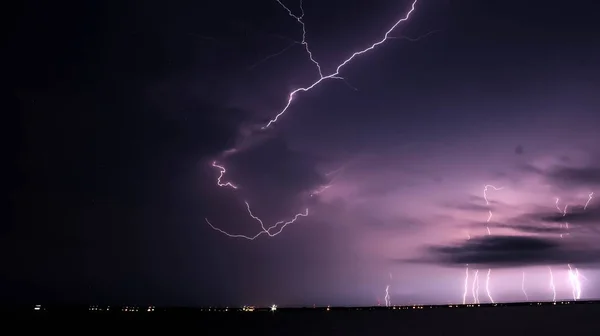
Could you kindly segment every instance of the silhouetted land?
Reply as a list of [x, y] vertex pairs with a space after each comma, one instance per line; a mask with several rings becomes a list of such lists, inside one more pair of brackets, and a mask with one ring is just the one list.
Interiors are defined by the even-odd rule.
[[280, 309], [274, 312], [266, 311], [243, 312], [190, 309], [164, 309], [158, 308], [154, 311], [125, 312], [116, 308], [111, 311], [90, 311], [86, 309], [51, 309], [37, 311], [5, 310], [2, 317], [4, 326], [14, 323], [20, 325], [20, 330], [31, 329], [47, 332], [52, 331], [76, 331], [80, 333], [134, 331], [154, 331], [172, 334], [195, 332], [220, 333], [240, 333], [263, 335], [371, 335], [383, 333], [397, 335], [448, 335], [600, 335], [600, 304], [577, 304], [540, 305], [511, 305], [491, 307], [451, 307], [445, 306], [419, 309], [410, 307], [406, 309], [330, 309]]

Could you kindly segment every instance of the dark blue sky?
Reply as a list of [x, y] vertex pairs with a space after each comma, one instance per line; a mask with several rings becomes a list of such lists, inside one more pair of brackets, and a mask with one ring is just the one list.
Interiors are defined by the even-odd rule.
[[[6, 142], [12, 168], [6, 176], [10, 189], [9, 219], [1, 232], [3, 295], [9, 300], [200, 305], [208, 304], [361, 305], [383, 303], [387, 285], [392, 303], [461, 302], [465, 296], [464, 278], [467, 273], [468, 300], [507, 301], [525, 299], [552, 299], [549, 272], [553, 272], [557, 298], [571, 298], [574, 292], [567, 265], [581, 272], [582, 298], [600, 297], [597, 242], [598, 204], [588, 196], [600, 186], [599, 115], [600, 36], [595, 1], [553, 3], [538, 1], [418, 1], [409, 19], [392, 32], [388, 41], [349, 63], [340, 74], [346, 80], [328, 80], [306, 93], [298, 94], [287, 112], [266, 131], [258, 130], [285, 106], [289, 92], [320, 79], [301, 44], [303, 28], [274, 0], [246, 2], [121, 2], [117, 4], [25, 4], [16, 10], [9, 46], [8, 75], [19, 110], [9, 115]], [[304, 1], [306, 40], [326, 75], [353, 52], [369, 47], [410, 10], [411, 1]], [[264, 234], [253, 241], [228, 237], [210, 228], [205, 219], [224, 231], [249, 236], [260, 232], [260, 224], [247, 215], [244, 200], [268, 226], [309, 209], [309, 215], [284, 228], [276, 237]], [[238, 190], [215, 185], [219, 171], [210, 165], [215, 160], [228, 169], [223, 181], [236, 183]], [[482, 196], [486, 183], [503, 189], [488, 191], [488, 205]], [[299, 15], [299, 2], [287, 1], [283, 4]], [[483, 288], [490, 269], [489, 293]], [[569, 217], [557, 212], [567, 204]], [[476, 273], [482, 286], [477, 294]]]

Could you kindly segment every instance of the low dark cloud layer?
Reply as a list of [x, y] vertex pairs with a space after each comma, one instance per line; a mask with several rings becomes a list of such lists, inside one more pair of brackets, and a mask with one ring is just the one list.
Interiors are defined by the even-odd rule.
[[561, 157], [560, 159], [561, 163], [553, 166], [547, 169], [543, 169], [530, 164], [526, 164], [519, 168], [520, 170], [526, 173], [542, 176], [552, 185], [564, 188], [572, 188], [576, 187], [591, 188], [600, 185], [600, 162], [597, 160], [592, 160], [592, 162], [586, 165], [582, 166], [566, 165], [570, 162], [568, 157]]
[[320, 162], [319, 158], [290, 148], [283, 138], [274, 137], [229, 157], [223, 164], [228, 166], [228, 177], [240, 185], [240, 191], [246, 195], [250, 194], [253, 198], [258, 199], [262, 202], [267, 202], [281, 206], [296, 199], [302, 194], [307, 194], [328, 182], [328, 178], [317, 171], [317, 166]]
[[428, 247], [424, 256], [415, 260], [410, 261], [415, 262], [432, 263], [447, 266], [463, 266], [467, 264], [481, 267], [500, 268], [573, 263], [580, 264], [596, 264], [600, 262], [600, 250], [581, 249], [569, 243], [553, 238], [514, 236], [484, 236], [475, 238], [452, 245], [434, 246]]

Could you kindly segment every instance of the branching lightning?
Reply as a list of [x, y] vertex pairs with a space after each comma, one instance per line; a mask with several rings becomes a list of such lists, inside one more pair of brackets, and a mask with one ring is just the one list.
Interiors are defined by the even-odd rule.
[[[578, 268], [572, 268], [570, 264], [567, 264], [568, 268], [568, 279], [572, 290], [573, 300], [579, 300], [581, 297], [581, 287], [580, 274]], [[584, 206], [584, 210], [586, 209], [590, 202], [593, 197], [593, 191], [588, 195], [588, 199]], [[566, 205], [562, 211], [563, 217], [565, 217], [567, 213], [567, 209], [568, 205]], [[557, 210], [561, 211], [559, 205], [558, 207], [559, 199], [560, 198], [556, 198], [556, 206]], [[569, 228], [569, 224], [565, 220], [565, 226], [568, 231]], [[560, 237], [562, 238], [563, 236], [561, 233]]]
[[474, 275], [474, 277], [472, 285], [472, 290], [473, 300], [475, 304], [479, 304], [480, 303], [479, 298], [479, 282], [478, 271], [480, 270], [475, 270]]
[[[285, 221], [280, 221], [267, 228], [264, 225], [263, 221], [252, 213], [250, 206], [248, 202], [244, 202], [246, 206], [248, 212], [250, 216], [257, 221], [260, 225], [262, 230], [254, 236], [250, 236], [239, 234], [232, 234], [225, 231], [214, 226], [209, 220], [205, 218], [205, 220], [209, 225], [213, 229], [233, 238], [242, 238], [250, 240], [254, 240], [255, 239], [263, 234], [267, 234], [269, 237], [273, 237], [281, 233], [284, 228], [288, 225], [293, 223], [300, 217], [304, 217], [308, 216], [308, 209], [305, 210], [305, 212], [296, 214], [291, 220]], [[272, 232], [270, 231], [275, 229], [279, 229]]]
[[[316, 67], [320, 78], [307, 87], [297, 88], [289, 93], [287, 102], [283, 109], [278, 112], [262, 129], [266, 129], [276, 122], [289, 108], [298, 92], [305, 92], [310, 90], [322, 82], [328, 79], [337, 79], [341, 80], [354, 89], [345, 79], [339, 76], [340, 70], [355, 58], [374, 49], [383, 43], [388, 39], [390, 34], [399, 24], [408, 20], [414, 11], [418, 0], [414, 0], [409, 11], [400, 19], [394, 23], [384, 35], [382, 39], [374, 43], [369, 47], [360, 51], [355, 52], [348, 58], [338, 65], [334, 73], [328, 75], [324, 75], [320, 65], [315, 59], [306, 39], [307, 32], [305, 24], [303, 20], [304, 14], [304, 9], [302, 4], [302, 0], [300, 0], [300, 9], [301, 13], [298, 17], [286, 6], [280, 0], [276, 0], [279, 5], [288, 12], [288, 15], [296, 20], [302, 26], [302, 41], [295, 41], [283, 50], [264, 59], [259, 62], [260, 63], [270, 58], [275, 57], [297, 44], [303, 45], [306, 52], [310, 60]], [[240, 234], [231, 234], [212, 225], [209, 220], [205, 218], [206, 221], [213, 229], [233, 238], [242, 238], [253, 240], [263, 234], [273, 237], [278, 234], [288, 225], [294, 222], [300, 217], [308, 216], [308, 208], [305, 212], [296, 214], [291, 221], [281, 221], [268, 228], [264, 226], [262, 220], [254, 215], [251, 210], [249, 204], [245, 202], [249, 215], [254, 219], [260, 223], [262, 230], [253, 236], [249, 236]], [[220, 171], [216, 184], [221, 187], [229, 187], [233, 189], [238, 189], [238, 186], [230, 182], [223, 182], [222, 179], [226, 172], [226, 168], [215, 161], [211, 165]], [[331, 183], [314, 191], [310, 195], [311, 197], [321, 193], [331, 187]], [[229, 155], [238, 152], [236, 147], [224, 152], [224, 155]]]
[[314, 59], [305, 39], [306, 32], [304, 23], [302, 20], [304, 13], [303, 9], [300, 11], [302, 12], [301, 16], [295, 16], [280, 0], [276, 0], [283, 8], [287, 10], [289, 15], [302, 25], [303, 31], [303, 38], [302, 43], [305, 47], [310, 59], [317, 67], [319, 72], [320, 78], [308, 86], [296, 89], [289, 93], [287, 102], [283, 109], [271, 120], [261, 129], [267, 129], [273, 124], [277, 122], [280, 117], [286, 112], [292, 103], [297, 93], [302, 92], [306, 92], [312, 89], [327, 79], [344, 79], [338, 75], [343, 67], [350, 63], [354, 58], [374, 49], [389, 39], [389, 35], [399, 24], [408, 20], [415, 9], [418, 0], [414, 0], [411, 6], [411, 8], [404, 17], [395, 22], [392, 26], [384, 35], [382, 39], [374, 43], [369, 47], [360, 51], [355, 52], [348, 58], [338, 65], [334, 73], [324, 76], [318, 63]]

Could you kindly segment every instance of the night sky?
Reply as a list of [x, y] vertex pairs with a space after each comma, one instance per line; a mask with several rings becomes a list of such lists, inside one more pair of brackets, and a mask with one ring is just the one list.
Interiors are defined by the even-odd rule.
[[[302, 26], [275, 0], [237, 1], [213, 1], [23, 2], [13, 11], [5, 65], [16, 112], [6, 111], [4, 139], [7, 171], [3, 175], [10, 194], [0, 233], [0, 294], [5, 302], [102, 303], [186, 305], [383, 305], [387, 285], [392, 304], [462, 302], [468, 273], [466, 302], [474, 302], [473, 288], [479, 287], [479, 302], [489, 302], [486, 284], [495, 302], [522, 300], [551, 300], [551, 274], [558, 300], [573, 298], [569, 267], [578, 270], [582, 298], [600, 298], [600, 26], [597, 1], [535, 1], [419, 0], [409, 19], [394, 30], [387, 41], [347, 64], [338, 76], [296, 96], [288, 111], [266, 130], [260, 128], [283, 109], [291, 91], [320, 79], [302, 44]], [[326, 76], [351, 54], [369, 47], [410, 10], [412, 0], [304, 0], [306, 41]], [[267, 227], [305, 211], [309, 212], [273, 237], [263, 234], [254, 240], [227, 237], [206, 223], [233, 234], [256, 235], [262, 227], [248, 215], [244, 200]], [[219, 169], [211, 166], [214, 161], [228, 169], [221, 182], [231, 182], [239, 188], [218, 187]], [[295, 16], [301, 13], [298, 1], [284, 2]], [[477, 269], [479, 284], [472, 285]]]

